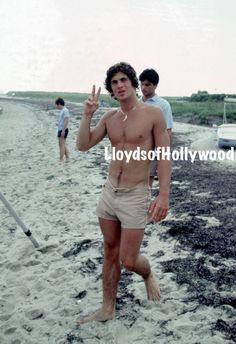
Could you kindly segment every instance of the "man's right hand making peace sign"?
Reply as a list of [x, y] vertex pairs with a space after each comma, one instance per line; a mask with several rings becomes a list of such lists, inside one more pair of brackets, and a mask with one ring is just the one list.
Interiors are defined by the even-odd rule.
[[84, 103], [84, 114], [87, 115], [93, 115], [94, 112], [98, 109], [99, 105], [99, 98], [101, 91], [101, 87], [99, 87], [97, 93], [96, 92], [96, 88], [94, 84], [92, 88], [92, 92], [91, 94], [88, 98]]

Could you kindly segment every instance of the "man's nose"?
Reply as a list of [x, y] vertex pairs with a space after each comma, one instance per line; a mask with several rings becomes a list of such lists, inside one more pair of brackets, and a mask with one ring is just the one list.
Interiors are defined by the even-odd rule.
[[123, 86], [123, 82], [120, 80], [118, 80], [117, 85], [119, 87]]

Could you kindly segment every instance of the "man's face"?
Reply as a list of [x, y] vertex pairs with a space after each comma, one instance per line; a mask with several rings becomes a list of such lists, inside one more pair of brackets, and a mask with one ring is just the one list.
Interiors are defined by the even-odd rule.
[[146, 99], [149, 98], [153, 97], [155, 95], [155, 91], [157, 86], [153, 84], [147, 80], [145, 80], [141, 82], [141, 90], [143, 94], [143, 95]]
[[60, 104], [56, 104], [56, 108], [60, 110], [62, 109], [62, 105]]
[[124, 100], [130, 96], [134, 93], [135, 93], [134, 87], [132, 85], [131, 81], [126, 74], [122, 73], [123, 72], [119, 72], [113, 76], [111, 80], [111, 86], [114, 96], [119, 100]]

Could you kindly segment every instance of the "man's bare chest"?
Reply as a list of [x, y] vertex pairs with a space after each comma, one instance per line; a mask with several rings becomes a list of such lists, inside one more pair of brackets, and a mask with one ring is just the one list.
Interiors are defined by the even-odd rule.
[[141, 145], [142, 143], [147, 141], [152, 140], [152, 125], [143, 119], [136, 121], [132, 120], [132, 118], [127, 118], [126, 122], [119, 118], [115, 118], [107, 123], [107, 133], [110, 140], [113, 144], [118, 144], [124, 142], [137, 145]]

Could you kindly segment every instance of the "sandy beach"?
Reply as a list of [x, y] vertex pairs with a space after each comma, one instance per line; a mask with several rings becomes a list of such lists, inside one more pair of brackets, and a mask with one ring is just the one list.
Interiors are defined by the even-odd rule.
[[[109, 145], [107, 138], [88, 152], [80, 152], [75, 149], [76, 133], [82, 109], [80, 104], [68, 104], [71, 114], [68, 146], [71, 154], [70, 163], [58, 163], [58, 144], [56, 134], [57, 112], [44, 103], [0, 99], [0, 108], [4, 109], [0, 115], [0, 189], [38, 241], [41, 248], [36, 249], [0, 202], [0, 275], [0, 344], [60, 344], [75, 343], [98, 344], [132, 344], [136, 343], [179, 344], [228, 344], [236, 342], [236, 310], [235, 276], [236, 240], [235, 230], [236, 216], [236, 155], [234, 161], [197, 161], [193, 164], [188, 161], [174, 161], [173, 166], [171, 208], [167, 219], [160, 224], [147, 226], [141, 253], [148, 256], [159, 281], [162, 295], [161, 302], [155, 305], [146, 301], [144, 282], [136, 275], [123, 271], [118, 293], [116, 319], [105, 323], [92, 323], [76, 326], [76, 318], [92, 312], [100, 307], [102, 295], [102, 239], [95, 212], [96, 204], [103, 184], [106, 178], [108, 162], [104, 160], [104, 148]], [[216, 149], [215, 129], [176, 122], [174, 130], [174, 147], [187, 146], [192, 149]], [[94, 118], [94, 124], [101, 115], [100, 109]]]

